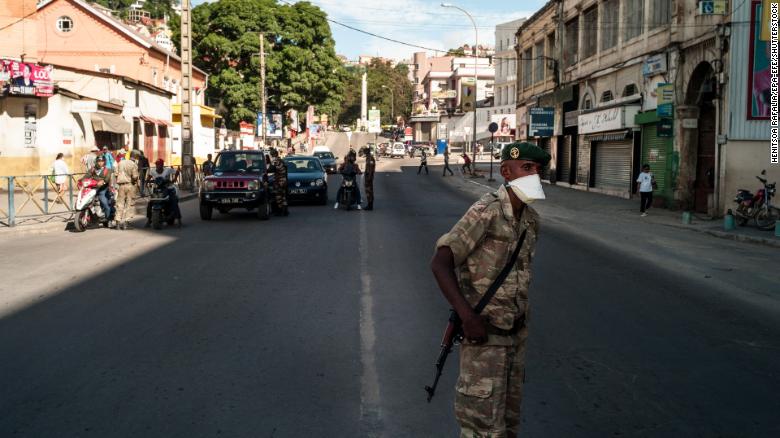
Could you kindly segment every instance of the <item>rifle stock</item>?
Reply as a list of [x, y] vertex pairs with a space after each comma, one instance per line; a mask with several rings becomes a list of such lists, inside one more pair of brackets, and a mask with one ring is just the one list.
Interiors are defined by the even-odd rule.
[[428, 394], [427, 401], [431, 402], [440, 378], [447, 358], [450, 353], [455, 342], [460, 342], [463, 338], [461, 321], [455, 310], [451, 309], [449, 319], [441, 343], [441, 349], [435, 365], [436, 371], [434, 381], [431, 386], [425, 386], [425, 389]]

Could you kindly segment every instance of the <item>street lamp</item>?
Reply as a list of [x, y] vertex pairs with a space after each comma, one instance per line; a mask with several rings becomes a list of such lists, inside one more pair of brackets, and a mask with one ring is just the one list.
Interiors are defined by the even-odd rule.
[[472, 174], [476, 166], [477, 125], [477, 103], [478, 77], [478, 29], [472, 16], [465, 9], [449, 3], [441, 3], [441, 7], [457, 9], [465, 14], [470, 20], [474, 28], [475, 34], [474, 57], [474, 81], [475, 85], [474, 92], [475, 93], [474, 100], [473, 129], [472, 160], [474, 164], [472, 170]]
[[392, 124], [395, 124], [394, 107], [394, 89], [385, 85], [382, 85], [381, 88], [386, 89], [390, 89], [391, 91], [390, 98], [391, 96], [391, 116]]

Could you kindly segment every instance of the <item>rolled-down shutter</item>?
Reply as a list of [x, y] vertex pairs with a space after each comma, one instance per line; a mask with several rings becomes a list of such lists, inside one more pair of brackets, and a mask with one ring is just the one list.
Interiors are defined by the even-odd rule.
[[[550, 143], [550, 138], [540, 138], [537, 145], [549, 154], [551, 150]], [[545, 180], [549, 180], [549, 163], [547, 167], [546, 165], [542, 170], [541, 179]]]
[[665, 193], [669, 185], [667, 168], [669, 144], [672, 140], [669, 138], [658, 138], [656, 125], [652, 124], [642, 126], [642, 164], [649, 164], [658, 187], [656, 190], [657, 194]]
[[631, 187], [631, 160], [632, 144], [629, 142], [598, 142], [595, 149], [595, 187], [603, 189], [629, 191]]
[[558, 161], [557, 159], [558, 180], [568, 183], [570, 179], [571, 161], [571, 146], [572, 140], [571, 136], [564, 136], [562, 144], [559, 148]]

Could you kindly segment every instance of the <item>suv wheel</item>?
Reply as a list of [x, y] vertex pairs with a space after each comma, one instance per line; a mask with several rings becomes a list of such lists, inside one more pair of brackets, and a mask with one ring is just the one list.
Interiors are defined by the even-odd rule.
[[201, 203], [199, 208], [200, 210], [200, 218], [205, 221], [207, 221], [211, 220], [213, 211], [213, 207], [209, 205]]
[[257, 215], [258, 219], [263, 220], [268, 220], [270, 216], [271, 212], [271, 206], [267, 198], [258, 206]]

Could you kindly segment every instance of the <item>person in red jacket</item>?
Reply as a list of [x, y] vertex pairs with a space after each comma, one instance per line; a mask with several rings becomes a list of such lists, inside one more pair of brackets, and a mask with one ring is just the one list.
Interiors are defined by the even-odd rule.
[[461, 156], [464, 160], [464, 163], [462, 167], [462, 171], [465, 175], [467, 168], [469, 173], [473, 173], [473, 170], [471, 166], [471, 160], [469, 156], [464, 152]]

